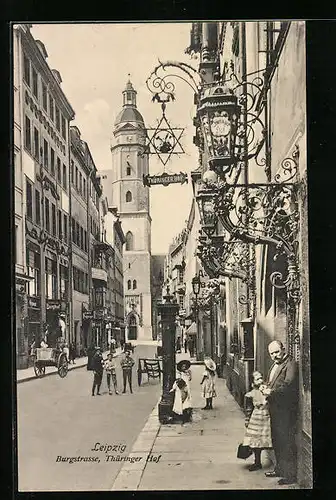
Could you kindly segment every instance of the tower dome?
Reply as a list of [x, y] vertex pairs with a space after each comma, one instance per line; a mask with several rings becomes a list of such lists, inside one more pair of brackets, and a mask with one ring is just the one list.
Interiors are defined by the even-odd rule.
[[115, 122], [116, 127], [123, 123], [129, 123], [136, 124], [140, 127], [145, 128], [144, 120], [141, 114], [138, 110], [136, 104], [136, 95], [137, 93], [129, 79], [126, 84], [124, 91], [122, 92], [123, 96], [123, 108], [117, 116]]

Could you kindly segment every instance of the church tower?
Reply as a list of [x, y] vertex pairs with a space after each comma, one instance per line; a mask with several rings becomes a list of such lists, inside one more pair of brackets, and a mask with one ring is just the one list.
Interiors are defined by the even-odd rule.
[[149, 173], [148, 156], [143, 154], [146, 138], [145, 124], [142, 116], [137, 108], [136, 97], [137, 93], [129, 79], [122, 94], [123, 98], [123, 106], [115, 121], [111, 146], [112, 160], [112, 170], [102, 178], [103, 188], [109, 199], [110, 204], [117, 207], [126, 241], [124, 248], [124, 283], [125, 305], [126, 340], [152, 340], [151, 281], [151, 224], [149, 194], [149, 188], [143, 185], [143, 175]]

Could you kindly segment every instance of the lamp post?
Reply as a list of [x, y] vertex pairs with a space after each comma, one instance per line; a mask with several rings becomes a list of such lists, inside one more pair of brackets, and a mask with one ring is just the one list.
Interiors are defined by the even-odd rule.
[[179, 309], [179, 305], [172, 302], [173, 296], [169, 294], [169, 287], [167, 287], [167, 294], [163, 296], [164, 302], [158, 305], [158, 311], [161, 317], [162, 333], [162, 368], [163, 374], [162, 393], [161, 400], [158, 406], [159, 421], [163, 424], [167, 424], [171, 420], [174, 394], [169, 392], [172, 387], [176, 377], [175, 337], [176, 323], [176, 319]]
[[192, 284], [193, 292], [195, 296], [195, 305], [196, 327], [196, 336], [197, 340], [196, 353], [196, 358], [198, 361], [202, 361], [203, 356], [203, 352], [201, 344], [200, 332], [199, 325], [199, 313], [198, 300], [198, 296], [200, 292], [201, 283], [199, 275], [197, 273], [192, 280]]

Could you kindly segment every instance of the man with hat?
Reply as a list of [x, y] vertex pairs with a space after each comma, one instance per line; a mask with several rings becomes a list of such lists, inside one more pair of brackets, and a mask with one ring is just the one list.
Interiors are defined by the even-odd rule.
[[97, 387], [97, 395], [100, 395], [100, 390], [103, 374], [103, 359], [100, 346], [96, 346], [95, 351], [95, 353], [92, 359], [92, 368], [94, 372], [94, 376], [92, 390], [92, 396], [96, 395], [95, 394], [95, 390]]
[[122, 359], [120, 363], [122, 368], [123, 374], [123, 393], [126, 393], [126, 388], [127, 380], [128, 380], [130, 391], [130, 393], [133, 393], [132, 388], [132, 369], [135, 363], [133, 358], [130, 355], [130, 350], [126, 350]]

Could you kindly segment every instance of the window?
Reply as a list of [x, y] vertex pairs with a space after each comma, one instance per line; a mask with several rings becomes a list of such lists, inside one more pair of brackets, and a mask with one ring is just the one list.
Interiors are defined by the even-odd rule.
[[48, 299], [56, 299], [57, 297], [57, 262], [46, 257], [45, 260], [45, 267], [46, 297]]
[[55, 204], [52, 203], [52, 232], [53, 236], [56, 236], [56, 209]]
[[80, 233], [79, 224], [80, 223], [76, 222], [76, 238], [75, 242], [77, 246], [80, 246]]
[[82, 175], [83, 174], [79, 173], [79, 193], [82, 194]]
[[132, 287], [131, 280], [128, 280], [127, 285], [128, 290], [130, 290]]
[[28, 151], [31, 151], [31, 123], [30, 119], [26, 116], [25, 117], [25, 146]]
[[55, 152], [52, 147], [51, 149], [50, 147], [50, 160], [51, 173], [55, 178]]
[[131, 174], [131, 167], [128, 166], [126, 170], [127, 176], [130, 176]]
[[54, 100], [52, 96], [50, 94], [49, 97], [49, 115], [52, 121], [54, 121]]
[[55, 110], [56, 126], [57, 130], [60, 131], [60, 111], [58, 107], [56, 106], [55, 105]]
[[24, 72], [24, 79], [29, 87], [30, 85], [30, 61], [26, 55], [23, 56]]
[[26, 181], [26, 214], [29, 219], [32, 219], [33, 208], [32, 193], [32, 185], [27, 179]]
[[60, 184], [61, 184], [62, 180], [61, 169], [61, 163], [60, 158], [57, 157], [57, 179]]
[[64, 117], [62, 115], [61, 120], [62, 137], [65, 139], [66, 139], [66, 121]]
[[64, 228], [64, 240], [66, 241], [68, 240], [68, 236], [67, 232], [68, 234], [67, 221], [67, 215], [64, 214], [63, 219], [64, 225], [63, 230]]
[[137, 281], [135, 280], [133, 280], [133, 290], [137, 288]]
[[132, 193], [129, 191], [127, 191], [126, 196], [126, 202], [131, 202], [132, 200]]
[[78, 169], [76, 166], [75, 173], [75, 186], [78, 191]]
[[37, 73], [33, 67], [32, 70], [32, 79], [33, 89], [33, 93], [36, 98], [38, 98], [38, 77]]
[[37, 160], [39, 160], [39, 132], [37, 128], [35, 126], [34, 129], [34, 155]]
[[83, 229], [84, 228], [80, 227], [80, 247], [83, 251], [84, 249], [84, 234]]
[[42, 82], [42, 102], [44, 110], [47, 111], [48, 109], [48, 101], [47, 88], [44, 82]]
[[133, 250], [134, 244], [133, 234], [129, 231], [126, 235], [126, 251], [128, 251]]
[[49, 201], [46, 197], [45, 199], [45, 228], [47, 232], [50, 232], [50, 220], [49, 205]]
[[60, 271], [60, 296], [61, 300], [67, 300], [68, 298], [68, 282], [69, 278], [68, 269], [66, 266], [60, 265], [59, 269]]
[[58, 236], [61, 241], [62, 238], [62, 215], [61, 210], [58, 210]]
[[74, 162], [75, 161], [71, 160], [71, 183], [73, 186], [74, 182]]
[[67, 171], [66, 166], [67, 165], [63, 164], [63, 186], [66, 191], [67, 188]]
[[40, 254], [35, 252], [30, 249], [27, 249], [26, 257], [27, 261], [27, 267], [29, 276], [33, 277], [33, 280], [31, 280], [27, 283], [28, 291], [27, 291], [29, 296], [40, 296]]
[[44, 138], [44, 166], [47, 170], [48, 168], [49, 153], [48, 148], [48, 143]]
[[72, 218], [72, 240], [75, 244], [76, 240], [76, 224], [74, 218]]
[[36, 188], [35, 191], [35, 220], [36, 224], [40, 225], [41, 223], [41, 209], [40, 204], [41, 202], [40, 197], [40, 193]]
[[86, 200], [86, 181], [84, 177], [83, 178], [83, 195]]

